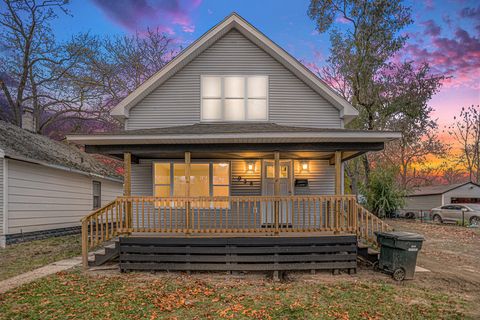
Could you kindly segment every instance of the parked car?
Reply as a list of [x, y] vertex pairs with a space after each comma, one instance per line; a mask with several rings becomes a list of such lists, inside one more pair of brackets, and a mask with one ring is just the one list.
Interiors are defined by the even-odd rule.
[[461, 223], [462, 219], [463, 211], [464, 213], [463, 220], [472, 225], [480, 225], [480, 204], [450, 204], [446, 205], [432, 209], [432, 217], [433, 221], [438, 223], [449, 222], [457, 222], [457, 221]]

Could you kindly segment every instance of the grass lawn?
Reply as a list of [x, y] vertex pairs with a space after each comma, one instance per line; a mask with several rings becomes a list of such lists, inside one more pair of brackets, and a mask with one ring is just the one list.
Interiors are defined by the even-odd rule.
[[243, 279], [207, 274], [190, 276], [164, 273], [158, 275], [140, 274], [128, 274], [98, 275], [74, 270], [69, 272], [60, 273], [0, 295], [0, 318], [5, 319], [182, 319], [463, 319], [468, 318], [458, 310], [464, 310], [465, 304], [453, 296], [433, 292], [403, 284], [399, 285], [379, 281], [355, 280], [317, 281], [301, 279], [286, 283], [275, 283], [261, 278]]
[[81, 253], [81, 235], [71, 235], [69, 236], [57, 237], [11, 245], [4, 249], [0, 249], [0, 281], [25, 272], [29, 271], [56, 261], [80, 255]]

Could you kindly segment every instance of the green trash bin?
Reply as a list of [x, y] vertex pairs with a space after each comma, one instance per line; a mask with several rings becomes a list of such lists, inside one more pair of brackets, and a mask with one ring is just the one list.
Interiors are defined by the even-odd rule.
[[418, 252], [421, 248], [424, 240], [425, 240], [423, 236], [419, 234], [406, 232], [378, 232], [376, 234], [378, 242], [380, 246], [380, 255], [378, 267], [381, 270], [392, 275], [393, 279], [400, 281], [407, 279], [413, 279], [415, 271], [417, 256]]

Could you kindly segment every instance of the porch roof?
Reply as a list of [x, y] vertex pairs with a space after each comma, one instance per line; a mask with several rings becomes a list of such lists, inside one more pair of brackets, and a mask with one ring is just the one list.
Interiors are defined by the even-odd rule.
[[86, 145], [138, 145], [161, 144], [246, 144], [323, 143], [382, 143], [401, 138], [401, 133], [390, 131], [373, 131], [327, 128], [314, 128], [287, 126], [270, 123], [200, 123], [191, 125], [149, 129], [120, 131], [109, 133], [99, 133], [91, 135], [68, 135], [67, 139], [73, 142]]

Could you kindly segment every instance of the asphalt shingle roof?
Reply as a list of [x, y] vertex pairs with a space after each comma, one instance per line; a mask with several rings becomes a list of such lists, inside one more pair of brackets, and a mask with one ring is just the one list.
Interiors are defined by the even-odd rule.
[[[273, 123], [263, 123], [248, 122], [244, 123], [201, 123], [190, 125], [147, 129], [127, 130], [105, 133], [96, 133], [95, 136], [104, 135], [144, 135], [195, 134], [224, 134], [228, 133], [232, 134], [239, 133], [265, 133], [288, 132], [378, 132], [376, 131], [356, 130], [328, 128], [315, 128], [288, 126], [280, 125]], [[385, 131], [377, 131], [381, 133]]]
[[455, 189], [471, 182], [463, 182], [465, 183], [461, 183], [446, 185], [441, 185], [429, 186], [421, 187], [417, 188], [410, 193], [409, 192], [409, 196], [435, 195], [442, 194], [451, 190]]
[[30, 132], [19, 127], [0, 120], [0, 149], [2, 149], [6, 157], [28, 161], [44, 163], [77, 170], [91, 174], [95, 174], [117, 179], [122, 179], [122, 176], [115, 171], [114, 168], [103, 163], [91, 155], [80, 150], [76, 147], [62, 142], [56, 141], [44, 136]]

